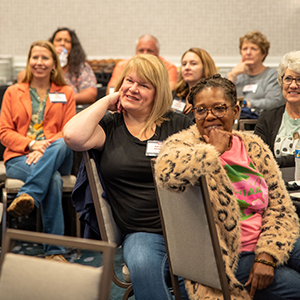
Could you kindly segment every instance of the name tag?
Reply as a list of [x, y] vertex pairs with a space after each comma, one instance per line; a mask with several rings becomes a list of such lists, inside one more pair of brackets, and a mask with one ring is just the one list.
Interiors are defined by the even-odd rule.
[[147, 140], [146, 154], [145, 152], [146, 156], [154, 156], [154, 157], [158, 156], [158, 154], [162, 146], [163, 142], [161, 141], [149, 140], [148, 142]]
[[66, 97], [64, 93], [49, 93], [49, 98], [51, 103], [67, 103], [67, 101]]
[[181, 112], [181, 113], [183, 112], [186, 105], [186, 101], [184, 100], [174, 99], [172, 104], [171, 108], [177, 111], [177, 112]]
[[255, 93], [258, 87], [258, 84], [248, 84], [250, 85], [245, 85], [243, 89], [243, 93], [248, 93], [250, 92]]
[[113, 94], [114, 92], [114, 87], [110, 87], [109, 90], [109, 94]]

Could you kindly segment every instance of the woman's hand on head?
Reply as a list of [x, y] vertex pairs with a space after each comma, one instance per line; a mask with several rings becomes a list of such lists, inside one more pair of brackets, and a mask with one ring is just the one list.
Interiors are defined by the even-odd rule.
[[233, 134], [231, 132], [217, 129], [212, 129], [210, 132], [209, 136], [205, 135], [203, 135], [203, 137], [207, 143], [213, 145], [220, 154], [222, 154], [226, 151], [230, 150], [231, 149], [232, 141], [232, 136]]
[[122, 110], [123, 109], [121, 104], [120, 101], [120, 97], [119, 92], [116, 92], [107, 96], [109, 100], [108, 109], [108, 110], [115, 111], [119, 112], [119, 114]]
[[[245, 286], [251, 285], [250, 294], [250, 296], [253, 300], [256, 290], [260, 290], [268, 287], [272, 282], [274, 278], [274, 268], [271, 266], [263, 264], [264, 263], [255, 262], [252, 268], [248, 279], [246, 283], [245, 282]], [[258, 256], [258, 258], [273, 262], [273, 257], [266, 253], [263, 253]]]

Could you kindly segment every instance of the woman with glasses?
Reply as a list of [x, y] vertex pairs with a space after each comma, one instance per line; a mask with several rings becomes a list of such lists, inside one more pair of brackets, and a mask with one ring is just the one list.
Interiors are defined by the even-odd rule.
[[[201, 174], [206, 176], [216, 226], [222, 251], [222, 255], [230, 288], [232, 299], [300, 299], [300, 261], [299, 220], [289, 196], [275, 160], [267, 145], [256, 135], [232, 130], [234, 121], [239, 111], [237, 103], [236, 88], [232, 82], [218, 74], [209, 78], [203, 79], [191, 90], [189, 100], [193, 107], [196, 124], [188, 129], [175, 134], [165, 141], [156, 161], [156, 182], [163, 187], [176, 192], [180, 192], [192, 185], [196, 184]], [[222, 299], [221, 291], [214, 289], [186, 280], [186, 287], [190, 300], [211, 299]]]
[[272, 151], [280, 167], [290, 167], [295, 165], [294, 155], [297, 142], [299, 140], [300, 130], [300, 51], [293, 52], [290, 52], [285, 55], [279, 65], [277, 78], [281, 88], [283, 96], [286, 100], [286, 104], [270, 111], [262, 114], [259, 119], [255, 129], [255, 133], [260, 136]]
[[[266, 67], [263, 63], [268, 54], [270, 44], [265, 35], [258, 31], [250, 31], [240, 38], [239, 45], [241, 57], [241, 61], [227, 74], [227, 78], [232, 81], [236, 85], [238, 97], [244, 97], [244, 104], [245, 106], [258, 114], [265, 110], [269, 110], [273, 108], [281, 106], [284, 102], [276, 77], [277, 71], [273, 68]], [[243, 109], [241, 115], [243, 117]]]

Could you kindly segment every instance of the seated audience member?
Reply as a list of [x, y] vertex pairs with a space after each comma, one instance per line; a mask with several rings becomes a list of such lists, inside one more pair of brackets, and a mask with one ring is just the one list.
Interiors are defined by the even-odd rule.
[[285, 55], [279, 65], [277, 78], [281, 88], [283, 96], [286, 100], [286, 104], [267, 112], [262, 113], [255, 128], [255, 133], [261, 137], [266, 144], [268, 144], [274, 155], [280, 167], [290, 167], [295, 165], [294, 155], [295, 153], [295, 148], [300, 136], [300, 51], [290, 52]]
[[[71, 86], [75, 94], [75, 98], [77, 107], [77, 112], [85, 108], [89, 105], [95, 102], [97, 95], [97, 81], [94, 73], [89, 65], [86, 61], [86, 55], [75, 32], [68, 28], [65, 27], [57, 29], [49, 40], [55, 47], [59, 56], [65, 47], [68, 53], [66, 65], [62, 65], [63, 75], [66, 82], [69, 86]], [[22, 71], [18, 76], [18, 83], [23, 81], [25, 71]]]
[[[232, 130], [234, 121], [239, 112], [236, 89], [232, 82], [216, 74], [211, 77], [201, 80], [191, 91], [189, 99], [193, 106], [196, 121], [195, 125], [170, 137], [165, 141], [157, 158], [156, 165], [156, 180], [158, 184], [165, 188], [179, 193], [191, 185], [195, 185], [201, 175], [205, 175], [212, 204], [213, 213], [219, 237], [219, 241], [232, 299], [253, 299], [257, 300], [274, 299], [300, 299], [300, 257], [299, 220], [282, 178], [281, 173], [273, 156], [267, 145], [256, 135]], [[186, 280], [186, 288], [190, 299], [223, 299], [220, 291]]]
[[[154, 55], [158, 57], [162, 60], [166, 67], [168, 72], [169, 82], [172, 91], [176, 85], [177, 79], [177, 70], [176, 66], [172, 63], [164, 59], [163, 57], [159, 56], [159, 50], [160, 46], [158, 40], [154, 36], [146, 34], [140, 37], [136, 44], [136, 54], [150, 54]], [[114, 88], [117, 82], [125, 67], [129, 61], [129, 59], [121, 61], [117, 63], [112, 74], [112, 76], [107, 86], [107, 90], [106, 94], [110, 94], [110, 88]]]
[[181, 61], [181, 68], [178, 81], [176, 85], [173, 93], [174, 97], [172, 108], [179, 112], [189, 115], [194, 121], [194, 115], [192, 111], [192, 105], [187, 101], [191, 88], [196, 85], [199, 80], [206, 77], [209, 77], [217, 73], [217, 69], [213, 60], [209, 54], [205, 50], [198, 48], [189, 48], [182, 56]]
[[[281, 92], [280, 87], [277, 81], [277, 72], [275, 69], [264, 66], [263, 62], [268, 54], [270, 44], [265, 35], [258, 31], [253, 31], [245, 34], [244, 36], [240, 37], [240, 42], [239, 47], [242, 58], [238, 65], [231, 70], [227, 75], [228, 79], [235, 83], [238, 97], [244, 97], [244, 106], [259, 115], [264, 110], [269, 110], [283, 105], [285, 102]], [[242, 109], [241, 117], [244, 113]], [[247, 108], [244, 112], [247, 113]]]
[[[63, 126], [75, 115], [76, 111], [74, 92], [65, 82], [57, 53], [53, 45], [47, 41], [37, 41], [31, 45], [28, 55], [25, 76], [22, 83], [10, 86], [6, 91], [3, 99], [0, 122], [0, 135], [1, 143], [5, 146], [4, 159], [7, 177], [21, 180], [25, 182], [16, 197], [6, 211], [13, 216], [18, 217], [30, 214], [35, 205], [41, 208], [43, 232], [60, 235], [64, 235], [64, 222], [62, 206], [62, 180], [61, 176], [70, 174], [72, 166], [72, 151], [65, 143], [62, 137]], [[44, 245], [45, 258], [66, 262], [62, 254], [66, 251], [61, 247], [50, 245]]]
[[[162, 61], [154, 55], [140, 54], [134, 56], [127, 64], [116, 86], [116, 92], [101, 99], [71, 119], [64, 128], [64, 138], [68, 146], [77, 151], [96, 149], [99, 157], [99, 170], [104, 183], [106, 195], [111, 205], [115, 220], [123, 234], [123, 253], [125, 262], [129, 269], [133, 287], [135, 299], [139, 300], [168, 299], [172, 298], [167, 285], [169, 275], [166, 257], [166, 253], [150, 162], [150, 159], [158, 154], [157, 147], [170, 135], [188, 127], [193, 123], [187, 116], [171, 111], [172, 96], [168, 81], [168, 72]], [[84, 207], [87, 200], [82, 197], [72, 198], [76, 207]], [[182, 292], [183, 298], [188, 299], [181, 279]], [[116, 112], [106, 114], [107, 110]], [[94, 223], [91, 219], [89, 223]]]

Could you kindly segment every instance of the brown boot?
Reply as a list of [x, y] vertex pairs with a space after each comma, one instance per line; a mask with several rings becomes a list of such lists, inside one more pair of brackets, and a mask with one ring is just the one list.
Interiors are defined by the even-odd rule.
[[9, 214], [15, 217], [26, 216], [30, 214], [34, 208], [34, 199], [29, 195], [25, 193], [23, 194], [22, 194], [13, 200], [13, 201], [8, 208], [7, 211]]
[[67, 263], [69, 262], [62, 256], [64, 255], [58, 254], [54, 255], [51, 255], [45, 256], [45, 259], [55, 261]]

